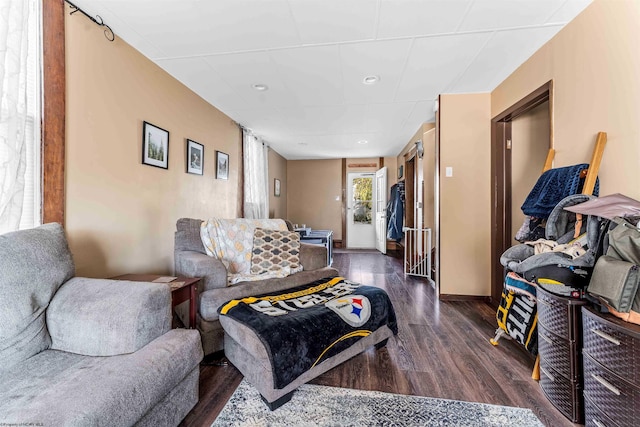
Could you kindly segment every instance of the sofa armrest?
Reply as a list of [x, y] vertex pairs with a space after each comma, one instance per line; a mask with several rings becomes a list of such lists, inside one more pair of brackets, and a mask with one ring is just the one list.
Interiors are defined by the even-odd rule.
[[133, 353], [171, 329], [171, 299], [169, 286], [165, 284], [82, 278], [76, 277], [63, 284], [53, 297], [46, 312], [47, 327], [52, 341], [51, 349], [66, 351], [89, 356], [108, 356]]
[[201, 277], [203, 285], [199, 292], [203, 292], [212, 289], [219, 288], [223, 288], [227, 286], [227, 271], [223, 263], [219, 260], [202, 253], [191, 251], [175, 251], [175, 274], [190, 277]]
[[300, 247], [300, 262], [304, 270], [306, 271], [319, 269], [327, 266], [327, 249], [323, 246], [319, 245], [309, 244], [301, 242]]

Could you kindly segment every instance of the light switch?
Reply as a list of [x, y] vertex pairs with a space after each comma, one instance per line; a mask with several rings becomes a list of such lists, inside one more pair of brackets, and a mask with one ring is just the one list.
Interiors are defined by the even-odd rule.
[[452, 177], [453, 175], [453, 168], [451, 167], [446, 167], [445, 170], [445, 176], [448, 177]]

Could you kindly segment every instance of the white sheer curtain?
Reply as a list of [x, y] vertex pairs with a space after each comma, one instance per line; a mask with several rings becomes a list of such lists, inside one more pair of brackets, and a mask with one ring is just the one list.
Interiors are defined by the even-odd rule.
[[243, 159], [244, 181], [244, 217], [252, 219], [264, 218], [268, 218], [269, 208], [268, 185], [268, 146], [250, 132], [243, 128]]
[[40, 120], [40, 46], [40, 2], [35, 0], [0, 0], [0, 234], [20, 228], [28, 228], [40, 224]]

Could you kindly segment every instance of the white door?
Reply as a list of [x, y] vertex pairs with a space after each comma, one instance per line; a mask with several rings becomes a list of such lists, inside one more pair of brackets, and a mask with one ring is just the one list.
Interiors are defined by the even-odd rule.
[[373, 209], [375, 201], [374, 199], [375, 173], [349, 173], [347, 187], [347, 247], [351, 248], [370, 249], [375, 248], [375, 226], [374, 222]]
[[387, 167], [384, 167], [376, 172], [375, 187], [375, 210], [376, 232], [376, 249], [386, 255], [387, 243], [387, 217], [386, 213], [387, 197]]

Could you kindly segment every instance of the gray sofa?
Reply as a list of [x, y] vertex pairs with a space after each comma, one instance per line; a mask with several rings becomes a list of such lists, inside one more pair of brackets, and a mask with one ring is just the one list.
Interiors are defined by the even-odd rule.
[[170, 293], [168, 285], [75, 277], [75, 268], [62, 227], [58, 224], [47, 224], [37, 228], [9, 233], [0, 236], [0, 425], [97, 426], [176, 426], [198, 401], [199, 364], [203, 355], [198, 332], [193, 330], [171, 330]]
[[335, 277], [339, 272], [335, 269], [327, 266], [327, 249], [321, 246], [301, 243], [300, 261], [305, 270], [283, 278], [277, 278], [248, 282], [241, 282], [227, 287], [227, 272], [222, 262], [207, 255], [200, 236], [200, 227], [203, 221], [199, 219], [180, 218], [176, 225], [174, 253], [175, 269], [175, 274], [190, 277], [202, 277], [201, 286], [198, 290], [199, 296], [197, 319], [197, 327], [202, 336], [202, 342], [205, 355], [222, 350], [224, 346], [224, 332], [219, 320], [217, 311], [220, 305], [232, 299], [236, 299], [289, 288], [308, 283], [327, 277]]

